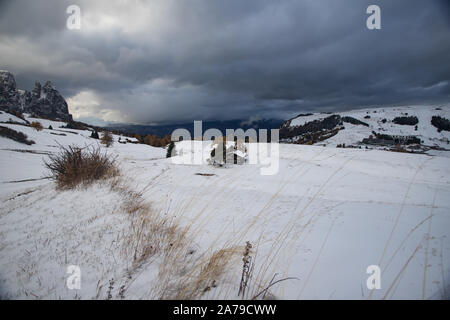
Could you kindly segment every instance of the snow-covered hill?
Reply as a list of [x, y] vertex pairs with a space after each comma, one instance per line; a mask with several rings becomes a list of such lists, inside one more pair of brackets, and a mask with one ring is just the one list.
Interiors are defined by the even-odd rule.
[[[351, 124], [347, 122], [342, 123], [344, 128], [335, 135], [330, 138], [323, 141], [316, 142], [317, 145], [324, 145], [333, 147], [344, 144], [348, 146], [367, 146], [361, 143], [363, 139], [367, 138], [375, 132], [381, 134], [404, 136], [416, 136], [421, 140], [424, 146], [442, 148], [450, 150], [450, 131], [444, 131], [438, 132], [437, 128], [430, 123], [433, 116], [440, 116], [450, 120], [450, 105], [443, 105], [438, 107], [434, 106], [409, 106], [385, 108], [379, 108], [363, 109], [334, 113], [318, 113], [303, 115], [297, 117], [290, 120], [284, 124], [284, 128], [293, 128], [297, 126], [302, 126], [312, 121], [325, 119], [333, 114], [343, 117], [351, 117], [367, 124], [369, 126]], [[418, 118], [417, 128], [413, 125], [400, 125], [393, 122], [396, 117], [410, 117], [414, 116]], [[430, 154], [439, 154], [447, 157], [447, 152], [441, 152], [434, 150], [426, 151]]]
[[[186, 253], [176, 260], [185, 264], [185, 269], [167, 263], [164, 257], [151, 257], [134, 269], [130, 257], [126, 253], [128, 237], [135, 223], [123, 208], [123, 193], [112, 190], [109, 184], [101, 182], [84, 189], [57, 191], [53, 182], [45, 178], [47, 174], [42, 161], [58, 149], [58, 144], [83, 146], [96, 143], [87, 131], [60, 128], [64, 123], [38, 119], [46, 129], [40, 131], [18, 124], [0, 124], [23, 132], [36, 143], [30, 146], [0, 137], [0, 295], [4, 298], [45, 299], [106, 299], [161, 298], [154, 294], [162, 287], [176, 290], [179, 281], [188, 281], [185, 275], [190, 266], [213, 253], [230, 252], [223, 271], [214, 275], [214, 282], [199, 288], [202, 292], [200, 298], [237, 298], [242, 271], [242, 257], [246, 240], [253, 245], [251, 255], [254, 266], [246, 298], [250, 298], [265, 288], [277, 273], [275, 280], [291, 277], [296, 279], [282, 281], [270, 288], [271, 297], [290, 299], [435, 299], [450, 298], [450, 163], [448, 157], [388, 152], [376, 150], [334, 148], [339, 139], [358, 139], [377, 126], [379, 118], [393, 118], [385, 111], [370, 112], [372, 128], [346, 129], [323, 143], [333, 147], [280, 144], [280, 169], [277, 175], [260, 176], [260, 165], [231, 165], [225, 168], [217, 168], [207, 164], [195, 165], [177, 164], [165, 158], [165, 149], [138, 144], [114, 144], [108, 152], [117, 157], [123, 174], [132, 189], [137, 191], [151, 206], [154, 219], [164, 217], [186, 230]], [[81, 267], [81, 290], [70, 290], [66, 285], [68, 264]], [[379, 265], [381, 269], [381, 289], [369, 290], [365, 284], [369, 276], [366, 272], [369, 265]], [[189, 149], [190, 141], [184, 141], [176, 145], [178, 151]], [[409, 133], [410, 127], [397, 128], [399, 134]], [[351, 114], [356, 118], [362, 118], [366, 111]], [[0, 113], [1, 121], [7, 121], [10, 115]], [[430, 138], [442, 136], [430, 129]], [[419, 126], [427, 124], [419, 113]], [[349, 137], [339, 136], [347, 132], [351, 133]]]

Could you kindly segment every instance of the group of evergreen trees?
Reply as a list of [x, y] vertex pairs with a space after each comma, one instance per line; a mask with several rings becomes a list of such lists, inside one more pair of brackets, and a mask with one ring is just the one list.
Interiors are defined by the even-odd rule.
[[438, 129], [438, 132], [441, 132], [442, 130], [446, 131], [450, 131], [450, 120], [440, 116], [433, 116], [431, 122], [432, 125]]

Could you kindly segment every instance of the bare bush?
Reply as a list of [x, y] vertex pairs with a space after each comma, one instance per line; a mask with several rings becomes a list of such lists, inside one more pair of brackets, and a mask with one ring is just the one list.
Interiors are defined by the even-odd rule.
[[43, 127], [41, 123], [37, 121], [33, 121], [30, 125], [30, 127], [31, 127], [37, 130], [38, 131], [44, 130], [43, 129]]
[[48, 161], [45, 161], [45, 166], [50, 170], [53, 177], [56, 181], [59, 187], [64, 188], [73, 188], [80, 184], [84, 185], [88, 185], [94, 181], [101, 179], [117, 176], [119, 172], [114, 159], [110, 158], [107, 153], [103, 153], [99, 147], [88, 147], [82, 148], [71, 146], [65, 147], [61, 145], [58, 153], [50, 156]]
[[108, 131], [104, 131], [102, 134], [101, 141], [102, 144], [106, 145], [106, 147], [109, 147], [113, 145], [114, 141], [113, 135]]

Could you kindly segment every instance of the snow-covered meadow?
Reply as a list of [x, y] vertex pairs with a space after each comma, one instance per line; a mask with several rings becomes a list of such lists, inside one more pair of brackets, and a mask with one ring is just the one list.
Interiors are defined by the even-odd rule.
[[[404, 106], [380, 108], [370, 108], [346, 111], [335, 113], [345, 117], [352, 117], [365, 122], [369, 126], [356, 125], [349, 123], [344, 123], [345, 129], [338, 132], [338, 134], [324, 141], [316, 143], [318, 145], [325, 145], [334, 147], [339, 144], [356, 145], [363, 139], [369, 137], [373, 132], [404, 136], [414, 135], [421, 139], [424, 145], [433, 146], [449, 149], [450, 132], [446, 131], [438, 132], [435, 127], [431, 125], [432, 116], [439, 116], [450, 119], [450, 105], [446, 104], [439, 106]], [[305, 116], [300, 116], [291, 120], [290, 127], [299, 126], [311, 121], [323, 119], [331, 115], [328, 113], [315, 113]], [[391, 121], [396, 117], [402, 117], [414, 116], [418, 118], [417, 131], [415, 126], [403, 125], [397, 125]], [[428, 153], [437, 154], [444, 156], [448, 156], [448, 152], [431, 151]]]
[[[40, 131], [16, 124], [0, 124], [25, 133], [36, 144], [29, 146], [0, 137], [0, 292], [1, 298], [40, 299], [107, 299], [109, 294], [114, 299], [153, 299], [162, 297], [155, 293], [163, 280], [175, 286], [181, 281], [188, 281], [189, 266], [222, 249], [230, 250], [225, 268], [209, 286], [201, 289], [200, 299], [224, 298], [237, 300], [243, 265], [242, 256], [247, 240], [253, 245], [251, 253], [253, 268], [245, 298], [252, 298], [273, 281], [289, 278], [270, 287], [267, 297], [281, 299], [439, 299], [450, 297], [450, 162], [449, 157], [318, 146], [280, 145], [279, 171], [276, 175], [260, 175], [261, 165], [229, 165], [225, 168], [217, 168], [207, 164], [180, 164], [176, 158], [165, 159], [166, 150], [139, 144], [114, 144], [107, 152], [117, 157], [122, 173], [130, 189], [137, 191], [156, 215], [165, 217], [187, 231], [185, 248], [189, 251], [180, 261], [185, 261], [187, 272], [172, 273], [163, 256], [151, 257], [134, 269], [129, 256], [123, 253], [127, 237], [133, 222], [123, 208], [123, 194], [112, 190], [107, 182], [99, 182], [87, 188], [59, 191], [49, 178], [42, 161], [58, 149], [58, 144], [86, 146], [97, 142], [89, 137], [91, 132], [59, 128], [63, 123], [38, 119], [46, 129]], [[71, 290], [66, 287], [67, 265], [78, 265], [81, 270], [81, 290]], [[381, 268], [381, 289], [368, 290], [366, 282], [370, 275], [366, 271], [373, 264]], [[177, 144], [177, 151], [189, 152], [189, 140]], [[203, 152], [209, 153], [209, 142], [203, 142]], [[161, 277], [163, 271], [171, 274], [170, 279]], [[2, 113], [2, 121], [8, 121]]]

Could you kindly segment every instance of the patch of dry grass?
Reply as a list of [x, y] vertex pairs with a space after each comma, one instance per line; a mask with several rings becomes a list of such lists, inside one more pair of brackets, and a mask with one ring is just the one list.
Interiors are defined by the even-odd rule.
[[41, 123], [37, 121], [33, 121], [29, 126], [33, 128], [38, 131], [42, 131], [43, 129], [43, 127]]
[[[263, 272], [254, 278], [254, 272], [258, 243], [254, 248], [249, 242], [239, 244], [237, 239], [230, 239], [221, 245], [217, 243], [220, 237], [206, 248], [195, 245], [202, 231], [202, 224], [196, 227], [189, 225], [183, 226], [179, 218], [183, 216], [183, 208], [175, 209], [172, 213], [155, 211], [144, 199], [142, 193], [133, 191], [128, 186], [130, 182], [121, 176], [108, 180], [111, 185], [112, 190], [119, 193], [123, 198], [122, 211], [130, 215], [130, 225], [121, 238], [121, 255], [130, 261], [129, 273], [130, 279], [139, 277], [139, 274], [148, 268], [156, 267], [156, 276], [143, 297], [147, 299], [189, 300], [202, 299], [236, 299], [239, 295], [240, 299], [276, 299], [271, 290], [277, 287], [279, 283], [297, 278], [277, 278], [277, 274], [270, 274], [266, 259], [260, 260], [264, 263], [259, 268]], [[124, 284], [124, 291], [128, 289], [128, 285]]]
[[70, 189], [80, 185], [86, 186], [98, 180], [115, 177], [119, 175], [119, 170], [115, 163], [115, 159], [111, 158], [106, 152], [102, 152], [100, 147], [88, 147], [82, 148], [71, 146], [60, 146], [60, 151], [53, 155], [50, 155], [48, 160], [44, 162], [47, 169], [49, 169], [53, 178], [55, 179], [59, 188], [64, 189]]
[[[60, 188], [72, 188], [78, 185], [87, 185], [100, 180], [106, 181], [112, 191], [121, 197], [120, 211], [129, 215], [129, 225], [117, 237], [121, 256], [130, 263], [127, 271], [130, 280], [136, 278], [139, 272], [150, 266], [156, 267], [157, 275], [144, 298], [161, 299], [181, 299], [186, 300], [216, 297], [227, 298], [230, 294], [234, 297], [237, 292], [224, 292], [239, 287], [239, 270], [242, 266], [243, 255], [248, 258], [251, 253], [249, 246], [236, 245], [235, 240], [216, 247], [215, 242], [201, 252], [195, 242], [204, 227], [202, 223], [195, 229], [192, 225], [182, 226], [180, 219], [189, 203], [170, 214], [156, 210], [144, 199], [143, 194], [130, 187], [132, 179], [121, 175], [114, 160], [98, 148], [79, 148], [70, 146], [60, 148], [60, 153], [50, 157], [50, 161], [45, 164], [51, 171]], [[125, 279], [121, 287], [123, 297], [128, 287], [129, 281]], [[247, 273], [244, 288], [249, 289], [251, 272]], [[242, 295], [243, 300], [253, 296], [251, 292], [244, 291]], [[258, 285], [252, 291], [263, 289], [267, 286]], [[267, 290], [260, 296], [268, 296]]]
[[[197, 260], [191, 259], [190, 263], [186, 256], [184, 259], [177, 255], [169, 256], [161, 266], [159, 276], [163, 277], [165, 281], [163, 282], [164, 286], [160, 294], [160, 299], [194, 300], [202, 298], [205, 294], [219, 286], [230, 267], [239, 261], [240, 252], [240, 248], [232, 247], [217, 250], [205, 255], [201, 258]], [[169, 262], [174, 264], [169, 266]]]
[[144, 201], [141, 194], [137, 192], [126, 193], [126, 182], [114, 182], [114, 189], [124, 196], [123, 206], [122, 210], [128, 213], [131, 219], [130, 226], [122, 238], [121, 254], [131, 260], [129, 271], [131, 276], [143, 267], [153, 263], [157, 263], [157, 275], [155, 285], [148, 289], [146, 298], [157, 299], [176, 299], [189, 300], [202, 298], [205, 294], [219, 287], [222, 278], [229, 270], [230, 266], [238, 266], [242, 255], [242, 247], [225, 247], [218, 250], [208, 249], [206, 253], [199, 253], [195, 244], [196, 234], [188, 227], [182, 227], [178, 221], [161, 212], [154, 211], [149, 204]]

